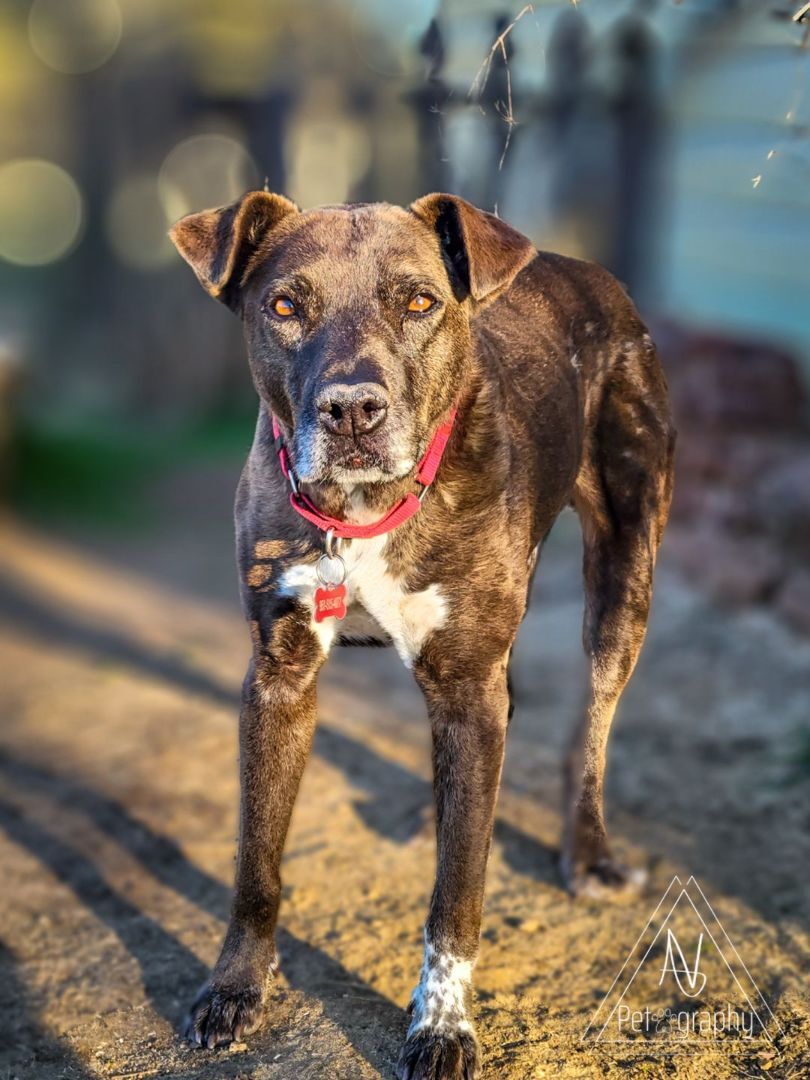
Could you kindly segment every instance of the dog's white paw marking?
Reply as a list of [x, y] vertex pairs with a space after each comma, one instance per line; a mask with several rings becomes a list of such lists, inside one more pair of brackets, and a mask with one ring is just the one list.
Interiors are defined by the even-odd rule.
[[412, 997], [412, 1018], [408, 1033], [409, 1037], [425, 1029], [429, 1029], [439, 1034], [471, 1032], [473, 1027], [467, 1016], [467, 1004], [470, 993], [473, 962], [436, 948], [427, 941], [425, 948], [424, 959], [419, 982]]

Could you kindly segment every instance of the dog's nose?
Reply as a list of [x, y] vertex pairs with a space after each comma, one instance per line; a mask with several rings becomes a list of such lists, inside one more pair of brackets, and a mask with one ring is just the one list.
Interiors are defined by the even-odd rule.
[[358, 436], [362, 434], [369, 434], [379, 428], [385, 420], [388, 408], [387, 396], [383, 387], [375, 383], [351, 384], [334, 384], [325, 388], [319, 396], [316, 403], [321, 423], [330, 433], [341, 436]]

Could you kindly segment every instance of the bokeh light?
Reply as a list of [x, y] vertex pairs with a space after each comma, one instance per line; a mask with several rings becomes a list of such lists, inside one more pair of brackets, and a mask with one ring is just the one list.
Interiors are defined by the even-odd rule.
[[326, 203], [347, 201], [354, 182], [362, 176], [370, 161], [370, 149], [368, 137], [362, 125], [345, 118], [335, 122], [326, 118], [303, 123], [294, 130], [285, 147], [290, 178], [289, 187], [298, 202], [305, 207]]
[[284, 146], [285, 163], [289, 178], [288, 189], [299, 204], [306, 207], [324, 203], [342, 202], [348, 198], [355, 183], [363, 177], [371, 162], [371, 148], [367, 126], [345, 109], [338, 86], [328, 79], [313, 80], [304, 99], [296, 113]]
[[26, 266], [38, 266], [53, 262], [67, 254], [77, 240], [82, 224], [82, 198], [76, 183], [65, 170], [50, 162], [38, 159], [17, 159], [0, 166], [0, 256], [10, 262]]
[[250, 189], [258, 187], [260, 179], [257, 166], [243, 143], [233, 136], [222, 134], [202, 134], [184, 140], [175, 146], [163, 162], [158, 178], [159, 194], [168, 221], [172, 222], [187, 213], [228, 204]]
[[[123, 262], [138, 269], [154, 269], [173, 259], [174, 250], [167, 236], [167, 228], [169, 224], [156, 177], [150, 174], [142, 174], [129, 177], [116, 188], [107, 209], [106, 222], [109, 241], [114, 251]], [[174, 199], [180, 198], [175, 192]]]
[[34, 0], [29, 13], [28, 30], [31, 47], [40, 59], [53, 70], [66, 74], [82, 74], [97, 69], [111, 57], [119, 45], [122, 32], [122, 16], [117, 0]]

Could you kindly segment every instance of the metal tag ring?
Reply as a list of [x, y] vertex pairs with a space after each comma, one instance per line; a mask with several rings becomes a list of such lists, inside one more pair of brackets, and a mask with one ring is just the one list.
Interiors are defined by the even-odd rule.
[[343, 558], [337, 554], [330, 556], [324, 552], [316, 564], [316, 574], [321, 585], [325, 587], [338, 587], [346, 580], [346, 567]]
[[325, 540], [325, 549], [326, 555], [330, 558], [338, 556], [341, 544], [340, 538], [336, 538], [334, 528], [329, 528], [326, 533]]

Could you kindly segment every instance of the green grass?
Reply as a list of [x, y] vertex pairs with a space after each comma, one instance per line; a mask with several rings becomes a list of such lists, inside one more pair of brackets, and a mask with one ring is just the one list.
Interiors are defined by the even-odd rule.
[[245, 455], [250, 445], [256, 415], [231, 414], [212, 417], [193, 425], [159, 431], [147, 428], [100, 426], [57, 428], [27, 422], [18, 428], [13, 454], [11, 499], [14, 506], [41, 519], [53, 519], [113, 528], [147, 526], [154, 521], [154, 510], [149, 501], [152, 487], [162, 473], [178, 465], [198, 461], [230, 461]]

